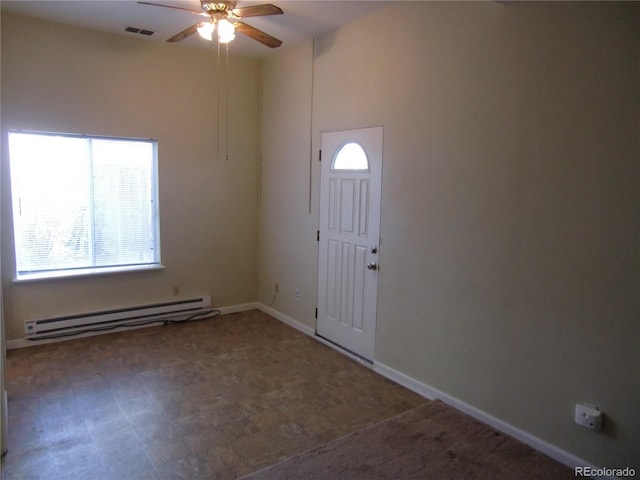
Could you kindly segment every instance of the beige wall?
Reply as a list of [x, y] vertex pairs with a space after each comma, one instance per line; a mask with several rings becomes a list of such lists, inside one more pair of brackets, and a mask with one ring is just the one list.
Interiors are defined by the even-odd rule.
[[[311, 128], [312, 42], [306, 42], [288, 49], [286, 55], [278, 55], [261, 65], [262, 111], [260, 130], [262, 163], [260, 172], [261, 182], [259, 205], [260, 218], [259, 229], [259, 300], [268, 305], [274, 300], [273, 291], [274, 284], [278, 283], [280, 291], [273, 304], [273, 308], [309, 326], [315, 327], [314, 313], [317, 295], [317, 250], [316, 235], [317, 215], [309, 215], [309, 187], [311, 164], [317, 162], [317, 158], [312, 161], [310, 148]], [[300, 289], [300, 297], [296, 301], [296, 289]]]
[[[173, 286], [179, 286], [180, 296], [210, 294], [215, 306], [225, 306], [254, 301], [256, 297], [258, 98], [258, 62], [251, 59], [232, 59], [230, 69], [230, 160], [216, 157], [216, 55], [214, 50], [200, 50], [72, 28], [9, 14], [2, 14], [2, 254], [6, 331], [8, 340], [22, 338], [24, 320], [172, 298]], [[25, 284], [13, 284], [14, 263], [6, 137], [8, 128], [157, 138], [159, 143], [159, 182], [162, 262], [167, 268], [161, 271]]]
[[[317, 226], [319, 167], [314, 161], [312, 187], [313, 209], [307, 214], [309, 116], [313, 116], [313, 150], [317, 152], [321, 131], [383, 124], [385, 130], [376, 360], [596, 465], [640, 467], [639, 286], [640, 261], [638, 251], [640, 119], [639, 73], [640, 5], [631, 3], [534, 3], [528, 4], [407, 2], [352, 23], [316, 40], [313, 68], [313, 112], [310, 106], [312, 43], [284, 51], [262, 63], [262, 194], [260, 217], [259, 301], [269, 303], [274, 280], [285, 286], [274, 308], [313, 328], [317, 279]], [[605, 430], [598, 434], [573, 424], [573, 405], [583, 401], [595, 403], [606, 413]], [[294, 288], [303, 287], [303, 298], [296, 303]]]

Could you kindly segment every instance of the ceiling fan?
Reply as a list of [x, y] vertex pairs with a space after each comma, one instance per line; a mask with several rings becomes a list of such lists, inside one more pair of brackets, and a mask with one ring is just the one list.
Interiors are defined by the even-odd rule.
[[142, 1], [138, 1], [139, 4], [170, 8], [189, 12], [200, 16], [209, 17], [208, 21], [195, 24], [168, 39], [167, 42], [178, 42], [197, 32], [202, 37], [210, 41], [213, 39], [213, 34], [217, 27], [218, 43], [228, 43], [235, 38], [235, 32], [239, 32], [271, 48], [276, 48], [281, 45], [282, 41], [252, 26], [236, 20], [242, 18], [249, 17], [284, 14], [281, 8], [271, 4], [265, 4], [243, 7], [236, 7], [238, 0], [221, 0], [214, 2], [201, 0], [201, 11], [174, 6]]

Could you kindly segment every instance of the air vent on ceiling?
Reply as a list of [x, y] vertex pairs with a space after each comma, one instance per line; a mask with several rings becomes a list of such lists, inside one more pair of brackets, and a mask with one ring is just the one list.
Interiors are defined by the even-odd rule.
[[155, 32], [150, 30], [134, 27], [126, 27], [125, 30], [127, 32], [134, 33], [142, 35], [149, 36], [153, 35]]

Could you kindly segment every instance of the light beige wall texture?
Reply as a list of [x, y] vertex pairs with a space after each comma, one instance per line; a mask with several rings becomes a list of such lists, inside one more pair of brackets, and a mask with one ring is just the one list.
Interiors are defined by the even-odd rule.
[[[274, 309], [310, 327], [315, 327], [314, 314], [317, 296], [317, 267], [318, 257], [316, 237], [317, 215], [309, 215], [309, 187], [311, 164], [317, 162], [317, 157], [311, 158], [310, 144], [311, 128], [312, 44], [310, 40], [288, 49], [286, 55], [279, 55], [261, 65], [261, 79], [262, 93], [260, 134], [261, 140], [260, 201], [259, 253], [260, 263], [258, 288], [259, 300], [265, 304], [273, 303]], [[279, 285], [280, 292], [274, 300], [273, 289], [275, 282]], [[296, 299], [296, 289], [300, 289], [300, 295]]]
[[[216, 54], [214, 50], [197, 50], [79, 29], [8, 14], [2, 14], [2, 253], [5, 317], [8, 340], [22, 338], [24, 320], [144, 303], [172, 298], [174, 285], [179, 288], [179, 298], [210, 293], [215, 306], [225, 306], [254, 301], [256, 297], [257, 234], [258, 62], [252, 59], [232, 59], [230, 63], [230, 157], [228, 161], [216, 155], [217, 127], [216, 115], [217, 93]], [[11, 217], [11, 204], [6, 137], [9, 128], [107, 135], [157, 138], [159, 143], [159, 192], [162, 260], [166, 270], [24, 284], [13, 284], [15, 266]]]
[[[638, 250], [640, 119], [640, 5], [632, 3], [470, 3], [408, 2], [361, 19], [316, 40], [313, 70], [313, 151], [319, 149], [320, 131], [384, 125], [384, 145], [380, 263], [376, 360], [461, 400], [597, 466], [640, 468], [639, 286], [640, 262]], [[303, 45], [262, 62], [262, 186], [259, 300], [270, 301], [270, 282], [284, 278], [290, 286], [305, 284], [317, 289], [316, 233], [319, 169], [314, 162], [312, 189], [314, 203], [311, 215], [304, 213], [308, 180], [304, 145], [287, 148], [292, 139], [307, 137], [308, 91], [310, 45]], [[604, 431], [595, 433], [573, 423], [575, 402], [596, 403], [606, 414]], [[275, 308], [312, 327], [313, 302], [305, 297], [302, 312], [290, 296]]]

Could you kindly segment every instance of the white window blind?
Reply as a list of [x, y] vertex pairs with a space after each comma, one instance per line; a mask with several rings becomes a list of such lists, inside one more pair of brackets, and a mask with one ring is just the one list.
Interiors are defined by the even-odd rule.
[[17, 278], [33, 276], [59, 276], [63, 274], [86, 273], [160, 265], [157, 190], [157, 141], [147, 139], [132, 139], [11, 131], [9, 135], [10, 162]]

